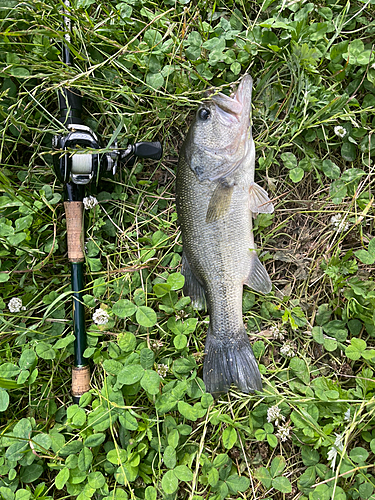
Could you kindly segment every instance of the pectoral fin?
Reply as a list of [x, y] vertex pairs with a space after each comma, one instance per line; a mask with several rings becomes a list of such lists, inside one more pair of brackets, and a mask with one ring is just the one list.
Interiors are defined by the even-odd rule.
[[224, 216], [227, 212], [229, 208], [231, 201], [233, 190], [234, 184], [230, 184], [223, 181], [219, 181], [211, 197], [208, 208], [206, 216], [206, 222], [213, 222], [219, 219]]
[[249, 209], [254, 213], [273, 213], [274, 207], [268, 196], [267, 192], [261, 187], [255, 183], [252, 183], [249, 189]]
[[205, 293], [203, 287], [193, 272], [187, 259], [184, 253], [182, 256], [182, 267], [181, 272], [185, 278], [185, 283], [183, 289], [184, 294], [190, 297], [193, 308], [200, 310], [206, 309], [206, 302]]
[[251, 251], [250, 256], [250, 271], [248, 276], [244, 284], [245, 284], [254, 290], [258, 292], [266, 294], [270, 292], [272, 288], [272, 283], [266, 270], [260, 261], [255, 251]]

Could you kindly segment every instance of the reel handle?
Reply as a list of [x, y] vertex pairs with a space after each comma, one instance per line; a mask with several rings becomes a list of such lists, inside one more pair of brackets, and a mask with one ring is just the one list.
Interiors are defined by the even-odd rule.
[[149, 158], [153, 159], [158, 160], [162, 157], [163, 151], [162, 146], [160, 142], [140, 142], [133, 145], [131, 153], [138, 157], [145, 158]]

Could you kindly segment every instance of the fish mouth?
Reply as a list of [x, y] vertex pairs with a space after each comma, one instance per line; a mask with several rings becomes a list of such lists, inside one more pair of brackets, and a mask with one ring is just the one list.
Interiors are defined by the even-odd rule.
[[211, 98], [212, 102], [216, 105], [216, 109], [220, 120], [223, 124], [228, 126], [240, 123], [242, 121], [247, 122], [249, 119], [251, 103], [252, 87], [253, 81], [250, 75], [245, 75], [242, 79], [235, 93], [230, 97], [222, 93], [215, 94]]

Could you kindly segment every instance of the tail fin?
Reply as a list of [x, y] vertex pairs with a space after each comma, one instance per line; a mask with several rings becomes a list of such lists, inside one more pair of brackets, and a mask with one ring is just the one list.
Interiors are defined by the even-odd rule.
[[206, 342], [203, 379], [206, 387], [206, 391], [216, 396], [222, 393], [227, 393], [232, 383], [243, 392], [248, 393], [262, 390], [262, 385], [261, 378], [257, 363], [250, 344], [250, 343], [244, 327], [243, 331], [237, 339], [228, 339], [228, 342], [219, 341], [211, 334], [209, 329]]

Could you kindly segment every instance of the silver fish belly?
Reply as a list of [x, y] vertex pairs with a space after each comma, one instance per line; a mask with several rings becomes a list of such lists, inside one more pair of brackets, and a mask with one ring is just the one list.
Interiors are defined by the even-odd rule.
[[201, 309], [207, 303], [210, 319], [206, 342], [203, 376], [207, 391], [215, 395], [226, 392], [232, 383], [245, 393], [262, 389], [260, 373], [243, 323], [242, 312], [242, 296], [244, 283], [261, 293], [268, 293], [272, 286], [267, 273], [256, 255], [252, 227], [252, 212], [273, 212], [273, 207], [265, 191], [254, 183], [255, 151], [250, 129], [249, 115], [251, 99], [251, 79], [248, 75], [242, 81], [233, 99], [220, 94], [200, 108], [181, 149], [176, 182], [176, 205], [182, 233], [183, 245], [183, 255], [182, 272], [185, 277], [184, 293], [191, 296], [193, 305]]

